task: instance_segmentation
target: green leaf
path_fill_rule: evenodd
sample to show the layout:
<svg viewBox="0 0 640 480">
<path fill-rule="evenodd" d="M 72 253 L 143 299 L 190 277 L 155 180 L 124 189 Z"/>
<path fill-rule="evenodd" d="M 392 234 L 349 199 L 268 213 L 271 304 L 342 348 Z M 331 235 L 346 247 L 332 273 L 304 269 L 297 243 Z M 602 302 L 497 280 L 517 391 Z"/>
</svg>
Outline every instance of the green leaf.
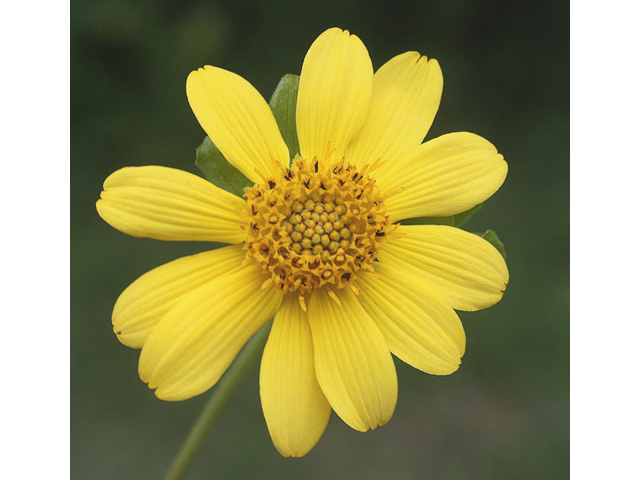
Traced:
<svg viewBox="0 0 640 480">
<path fill-rule="evenodd" d="M 196 150 L 196 164 L 210 182 L 223 189 L 240 197 L 244 194 L 245 188 L 251 186 L 253 183 L 227 161 L 220 151 L 207 136 Z"/>
<path fill-rule="evenodd" d="M 403 225 L 444 225 L 453 226 L 459 228 L 475 213 L 482 208 L 482 204 L 479 204 L 464 212 L 455 215 L 444 217 L 422 217 L 402 220 L 400 223 Z"/>
<path fill-rule="evenodd" d="M 482 208 L 482 204 L 479 204 L 464 212 L 462 212 L 453 216 L 453 226 L 460 228 L 470 217 Z"/>
<path fill-rule="evenodd" d="M 279 82 L 271 98 L 269 104 L 277 123 L 282 136 L 289 150 L 290 160 L 294 158 L 296 154 L 299 154 L 300 150 L 297 134 L 296 123 L 296 110 L 299 80 L 299 76 L 291 74 L 286 74 Z"/>
<path fill-rule="evenodd" d="M 488 230 L 482 234 L 477 234 L 486 240 L 490 243 L 499 251 L 502 256 L 506 259 L 506 254 L 503 243 L 499 239 L 495 232 L 492 230 Z"/>
</svg>

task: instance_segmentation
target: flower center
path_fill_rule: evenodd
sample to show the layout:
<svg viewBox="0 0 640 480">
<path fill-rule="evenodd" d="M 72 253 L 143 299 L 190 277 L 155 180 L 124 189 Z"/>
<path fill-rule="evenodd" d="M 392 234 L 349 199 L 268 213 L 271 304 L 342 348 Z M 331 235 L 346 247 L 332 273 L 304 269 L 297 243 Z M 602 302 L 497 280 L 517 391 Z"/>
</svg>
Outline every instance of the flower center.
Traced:
<svg viewBox="0 0 640 480">
<path fill-rule="evenodd" d="M 326 284 L 332 284 L 337 288 L 342 288 L 353 281 L 355 272 L 361 269 L 373 271 L 372 263 L 389 228 L 388 218 L 381 194 L 374 180 L 367 175 L 367 166 L 360 171 L 343 160 L 323 167 L 316 161 L 297 158 L 291 168 L 286 168 L 259 185 L 255 185 L 247 190 L 248 232 L 245 248 L 248 256 L 254 258 L 265 273 L 271 273 L 270 281 L 284 292 L 298 290 L 303 293 Z"/>
</svg>

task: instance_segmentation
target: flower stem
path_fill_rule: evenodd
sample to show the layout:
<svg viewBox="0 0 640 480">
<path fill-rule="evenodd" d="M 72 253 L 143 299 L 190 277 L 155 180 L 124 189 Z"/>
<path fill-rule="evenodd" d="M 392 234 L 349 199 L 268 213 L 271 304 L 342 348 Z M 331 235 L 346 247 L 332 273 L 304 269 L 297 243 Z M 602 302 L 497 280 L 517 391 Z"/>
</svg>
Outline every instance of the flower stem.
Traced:
<svg viewBox="0 0 640 480">
<path fill-rule="evenodd" d="M 267 339 L 271 326 L 271 322 L 267 322 L 247 343 L 237 356 L 235 360 L 218 382 L 213 393 L 192 428 L 175 457 L 164 480 L 179 480 L 184 479 L 204 444 L 209 434 L 240 383 L 260 356 Z"/>
</svg>

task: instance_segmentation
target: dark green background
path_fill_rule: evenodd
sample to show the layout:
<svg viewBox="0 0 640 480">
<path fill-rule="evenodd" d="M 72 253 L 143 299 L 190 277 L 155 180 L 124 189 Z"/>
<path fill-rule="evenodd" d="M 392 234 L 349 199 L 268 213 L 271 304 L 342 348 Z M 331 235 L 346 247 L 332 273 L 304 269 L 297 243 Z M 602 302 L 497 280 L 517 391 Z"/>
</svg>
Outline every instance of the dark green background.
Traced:
<svg viewBox="0 0 640 480">
<path fill-rule="evenodd" d="M 473 131 L 494 143 L 510 165 L 506 183 L 465 227 L 474 232 L 494 228 L 507 247 L 511 280 L 502 302 L 486 311 L 460 314 L 469 338 L 461 370 L 446 378 L 427 375 L 398 362 L 399 402 L 390 424 L 365 434 L 351 430 L 334 414 L 319 444 L 303 459 L 283 459 L 272 446 L 260 408 L 256 368 L 237 393 L 197 461 L 189 478 L 349 479 L 566 479 L 569 469 L 569 2 L 552 1 L 525 2 L 453 0 L 439 2 L 382 0 L 326 1 L 173 1 L 77 0 L 71 4 L 72 252 L 71 279 L 71 477 L 79 479 L 156 479 L 162 476 L 209 394 L 178 403 L 160 402 L 137 376 L 138 351 L 122 346 L 111 331 L 110 311 L 121 290 L 143 273 L 176 257 L 209 249 L 207 244 L 163 242 L 129 237 L 111 228 L 97 216 L 94 205 L 106 176 L 122 166 L 154 164 L 176 167 L 196 173 L 195 149 L 205 136 L 186 103 L 185 80 L 190 71 L 206 64 L 223 67 L 247 78 L 267 99 L 283 73 L 299 73 L 306 49 L 321 32 L 334 25 L 349 30 L 364 40 L 376 69 L 393 56 L 412 49 L 439 60 L 445 78 L 441 107 L 428 138 L 455 131 Z"/>
</svg>

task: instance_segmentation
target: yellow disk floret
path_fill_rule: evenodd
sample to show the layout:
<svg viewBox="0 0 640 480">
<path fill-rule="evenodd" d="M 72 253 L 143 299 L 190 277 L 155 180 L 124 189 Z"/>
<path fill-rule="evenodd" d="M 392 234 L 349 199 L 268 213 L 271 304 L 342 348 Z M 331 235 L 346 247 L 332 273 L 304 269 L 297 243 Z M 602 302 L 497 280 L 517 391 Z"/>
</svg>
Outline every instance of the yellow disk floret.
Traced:
<svg viewBox="0 0 640 480">
<path fill-rule="evenodd" d="M 245 245 L 248 257 L 254 258 L 265 273 L 271 273 L 271 281 L 284 292 L 297 290 L 301 293 L 326 284 L 341 288 L 351 283 L 355 272 L 361 269 L 373 271 L 372 262 L 376 257 L 380 244 L 388 233 L 389 225 L 383 199 L 374 180 L 368 176 L 366 166 L 361 172 L 343 160 L 323 167 L 316 159 L 308 160 L 297 158 L 290 168 L 285 168 L 261 184 L 249 188 L 246 193 L 248 209 L 248 233 Z"/>
</svg>

